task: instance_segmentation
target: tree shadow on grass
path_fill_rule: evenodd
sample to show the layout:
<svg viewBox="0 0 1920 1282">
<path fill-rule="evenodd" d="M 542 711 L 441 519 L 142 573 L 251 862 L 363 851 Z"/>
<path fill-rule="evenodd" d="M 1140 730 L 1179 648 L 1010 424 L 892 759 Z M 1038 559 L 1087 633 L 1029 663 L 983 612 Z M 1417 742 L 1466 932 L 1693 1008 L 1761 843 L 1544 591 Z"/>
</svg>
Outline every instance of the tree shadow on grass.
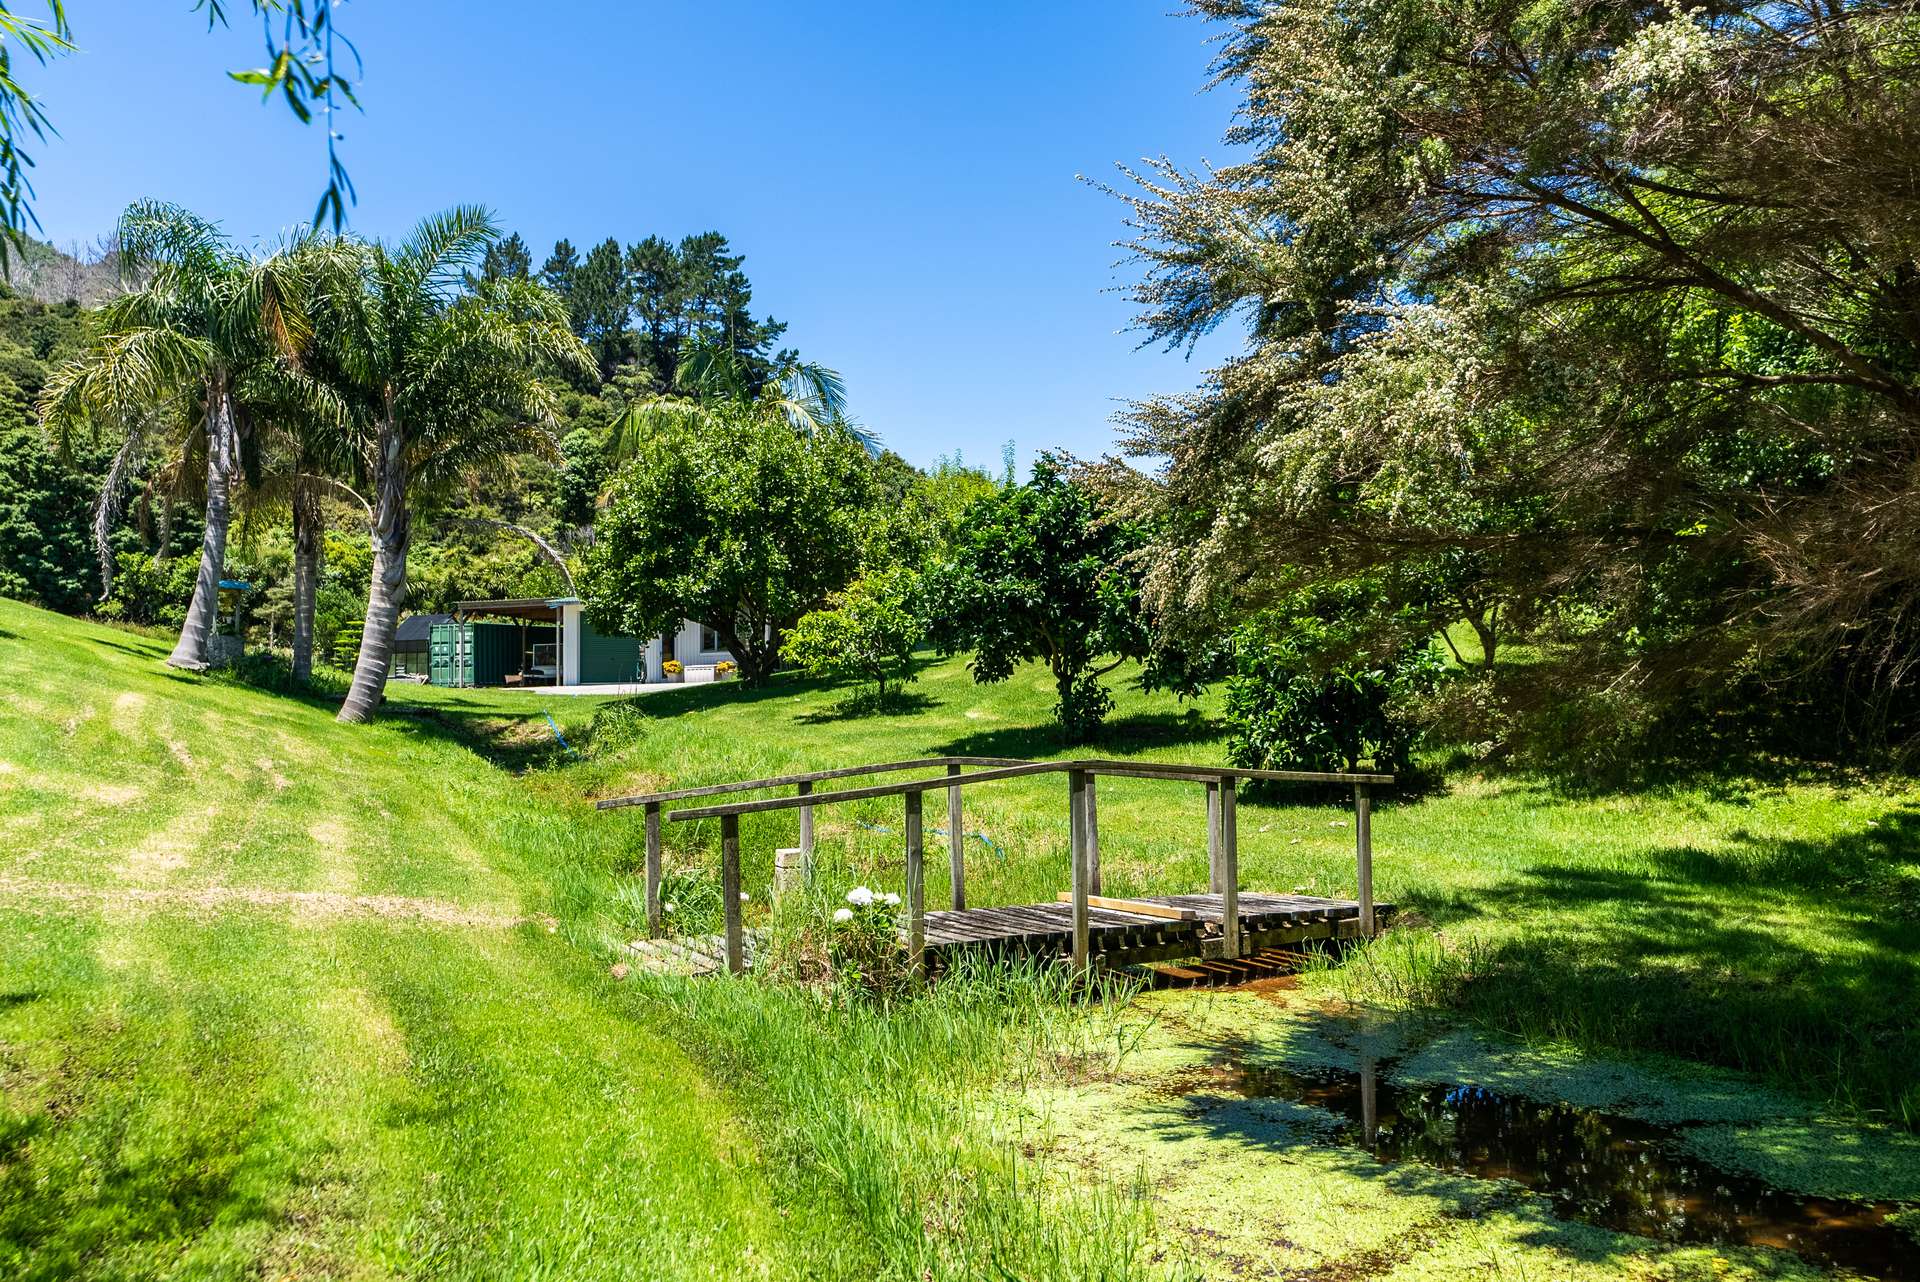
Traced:
<svg viewBox="0 0 1920 1282">
<path fill-rule="evenodd" d="M 1761 1074 L 1847 1107 L 1882 1112 L 1897 1123 L 1920 1128 L 1920 807 L 1906 806 L 1883 815 L 1874 828 L 1820 840 L 1737 837 L 1722 850 L 1677 844 L 1642 856 L 1656 871 L 1543 862 L 1484 893 L 1505 915 L 1540 921 L 1542 927 L 1504 940 L 1431 978 L 1432 1001 L 1485 1025 L 1527 1037 L 1623 1051 L 1661 1053 Z M 1826 941 L 1797 935 L 1794 926 L 1827 935 Z"/>
<path fill-rule="evenodd" d="M 858 692 L 829 705 L 800 715 L 795 719 L 799 724 L 812 725 L 857 720 L 916 715 L 940 706 L 938 701 L 922 692 L 910 690 L 893 690 L 882 696 L 870 691 Z"/>
<path fill-rule="evenodd" d="M 280 1184 L 275 1172 L 256 1168 L 278 1166 L 242 1135 L 229 1143 L 195 1135 L 165 1146 L 162 1152 L 136 1152 L 108 1127 L 88 1155 L 88 1179 L 50 1178 L 34 1154 L 54 1143 L 60 1125 L 44 1113 L 0 1124 L 0 1252 L 25 1263 L 21 1281 L 74 1277 L 92 1267 L 185 1253 L 207 1233 L 245 1236 L 245 1225 L 258 1223 L 269 1232 L 282 1221 L 268 1189 Z"/>
<path fill-rule="evenodd" d="M 1069 742 L 1056 724 L 988 729 L 962 735 L 934 748 L 939 755 L 1035 758 L 1045 758 L 1070 752 L 1084 756 L 1133 753 L 1186 744 L 1216 742 L 1220 734 L 1219 726 L 1194 709 L 1179 713 L 1142 714 L 1108 719 L 1091 739 L 1082 743 Z"/>
</svg>

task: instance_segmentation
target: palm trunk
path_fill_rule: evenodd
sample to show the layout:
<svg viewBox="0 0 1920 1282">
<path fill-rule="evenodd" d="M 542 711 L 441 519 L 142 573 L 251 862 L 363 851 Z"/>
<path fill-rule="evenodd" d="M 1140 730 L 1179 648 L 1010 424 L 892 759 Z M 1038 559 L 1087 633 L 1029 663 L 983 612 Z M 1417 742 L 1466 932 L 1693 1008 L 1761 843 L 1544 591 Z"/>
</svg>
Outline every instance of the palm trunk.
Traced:
<svg viewBox="0 0 1920 1282">
<path fill-rule="evenodd" d="M 224 555 L 230 516 L 230 493 L 235 457 L 235 435 L 232 408 L 224 377 L 216 375 L 210 382 L 205 426 L 207 462 L 205 525 L 201 558 L 194 591 L 177 644 L 167 662 L 173 667 L 198 671 L 207 668 L 208 643 L 216 622 L 220 578 L 224 569 Z"/>
<path fill-rule="evenodd" d="M 372 527 L 373 561 L 366 620 L 351 686 L 337 720 L 352 723 L 369 721 L 384 695 L 398 617 L 406 596 L 406 567 L 410 536 L 410 514 L 407 501 L 407 470 L 403 435 L 390 410 L 380 433 Z"/>
<path fill-rule="evenodd" d="M 293 497 L 293 589 L 292 674 L 295 684 L 306 684 L 311 678 L 314 618 L 322 536 L 322 519 L 317 496 L 304 480 L 296 482 Z"/>
</svg>

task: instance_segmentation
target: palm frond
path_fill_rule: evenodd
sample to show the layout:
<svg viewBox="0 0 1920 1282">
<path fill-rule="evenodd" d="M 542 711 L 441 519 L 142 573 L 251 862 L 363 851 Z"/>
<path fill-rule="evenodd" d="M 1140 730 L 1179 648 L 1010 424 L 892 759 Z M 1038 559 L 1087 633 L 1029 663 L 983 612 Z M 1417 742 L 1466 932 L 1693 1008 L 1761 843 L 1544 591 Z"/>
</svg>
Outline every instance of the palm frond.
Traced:
<svg viewBox="0 0 1920 1282">
<path fill-rule="evenodd" d="M 442 297 L 463 282 L 465 269 L 474 266 L 500 232 L 489 211 L 478 205 L 461 205 L 429 216 L 421 221 L 392 256 L 420 290 Z"/>
</svg>

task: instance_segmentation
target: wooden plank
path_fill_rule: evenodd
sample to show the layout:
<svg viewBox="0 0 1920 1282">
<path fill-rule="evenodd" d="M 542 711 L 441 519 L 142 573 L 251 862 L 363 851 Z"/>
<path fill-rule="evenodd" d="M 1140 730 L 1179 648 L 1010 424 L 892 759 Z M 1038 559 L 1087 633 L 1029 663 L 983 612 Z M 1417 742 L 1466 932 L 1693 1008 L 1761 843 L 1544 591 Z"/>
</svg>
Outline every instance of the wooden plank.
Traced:
<svg viewBox="0 0 1920 1282">
<path fill-rule="evenodd" d="M 1107 897 L 1089 894 L 1088 903 L 1094 907 L 1144 916 L 1183 921 L 1199 921 L 1199 913 L 1192 909 L 1157 903 L 1150 900 Z M 1059 902 L 1071 902 L 1071 895 L 1065 891 L 1058 895 Z"/>
<path fill-rule="evenodd" d="M 810 887 L 814 880 L 814 859 L 815 837 L 814 810 L 810 804 L 799 807 L 798 821 L 803 883 Z M 805 796 L 812 794 L 814 780 L 800 780 L 796 787 L 796 795 Z"/>
<path fill-rule="evenodd" d="M 661 933 L 662 921 L 660 890 L 662 874 L 662 856 L 660 814 L 660 806 L 656 803 L 646 806 L 644 815 L 645 839 L 644 876 L 645 880 L 645 907 L 649 936 L 657 936 Z"/>
<path fill-rule="evenodd" d="M 844 767 L 820 771 L 799 773 L 600 800 L 596 804 L 597 809 L 614 809 L 656 803 L 821 782 L 870 774 L 892 773 L 904 770 L 951 766 L 1002 766 L 1028 764 L 1028 759 L 993 757 L 946 756 Z"/>
<path fill-rule="evenodd" d="M 951 908 L 957 911 L 966 909 L 964 881 L 965 881 L 962 787 L 950 786 L 947 791 L 947 821 L 950 851 L 949 860 L 950 900 Z M 954 776 L 963 772 L 959 764 L 950 764 L 947 768 L 948 776 Z"/>
<path fill-rule="evenodd" d="M 1207 818 L 1207 847 L 1210 893 L 1221 894 L 1222 882 L 1220 866 L 1220 845 L 1219 822 L 1220 805 L 1218 781 L 1209 781 L 1206 786 Z"/>
<path fill-rule="evenodd" d="M 795 797 L 775 797 L 674 811 L 670 816 L 673 821 L 690 821 L 730 814 L 738 815 L 794 808 L 803 804 L 835 804 L 852 801 L 925 792 L 937 788 L 1003 780 L 1057 772 L 1062 768 L 1059 764 L 1043 762 L 983 770 L 968 774 L 812 794 L 810 799 Z"/>
<path fill-rule="evenodd" d="M 905 829 L 909 964 L 916 970 L 924 972 L 925 962 L 924 851 L 923 836 L 922 793 L 910 792 L 905 795 Z"/>
<path fill-rule="evenodd" d="M 1113 776 L 1179 779 L 1201 783 L 1224 777 L 1240 780 L 1259 780 L 1277 782 L 1391 785 L 1396 780 L 1394 775 L 1368 773 L 1265 770 L 1223 766 L 1102 759 L 1076 759 L 1058 764 L 1066 768 Z"/>
<path fill-rule="evenodd" d="M 1373 901 L 1373 883 L 1370 797 L 1366 785 L 1358 783 L 1354 786 L 1356 825 L 1356 847 L 1360 930 L 1363 936 L 1370 938 L 1376 933 L 1375 909 Z"/>
<path fill-rule="evenodd" d="M 1097 811 L 1097 776 L 1090 773 L 1086 776 L 1083 802 L 1085 810 L 1083 832 L 1088 872 L 1087 885 L 1090 897 L 1100 896 L 1102 886 Z"/>
<path fill-rule="evenodd" d="M 1075 973 L 1083 976 L 1087 973 L 1089 960 L 1088 881 L 1085 796 L 1089 779 L 1084 771 L 1075 769 L 1068 772 L 1069 788 L 1072 931 L 1072 962 Z"/>
<path fill-rule="evenodd" d="M 727 815 L 722 818 L 722 891 L 725 927 L 725 950 L 727 968 L 738 975 L 746 969 L 742 932 L 741 903 L 741 883 L 738 816 Z"/>
<path fill-rule="evenodd" d="M 1238 904 L 1238 887 L 1237 808 L 1235 780 L 1229 777 L 1221 779 L 1220 792 L 1221 865 L 1223 881 L 1221 903 L 1223 940 L 1229 955 L 1238 955 L 1241 943 Z"/>
</svg>

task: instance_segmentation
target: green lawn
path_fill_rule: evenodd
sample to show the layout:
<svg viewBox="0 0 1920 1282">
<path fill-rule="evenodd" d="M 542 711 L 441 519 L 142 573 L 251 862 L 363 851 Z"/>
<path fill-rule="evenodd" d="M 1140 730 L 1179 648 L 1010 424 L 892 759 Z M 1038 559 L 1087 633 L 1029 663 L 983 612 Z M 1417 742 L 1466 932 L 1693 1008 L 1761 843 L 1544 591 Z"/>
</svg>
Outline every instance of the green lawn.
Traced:
<svg viewBox="0 0 1920 1282">
<path fill-rule="evenodd" d="M 631 701 L 397 687 L 375 727 L 337 727 L 324 703 L 165 670 L 166 643 L 0 601 L 0 1094 L 0 1276 L 37 1278 L 931 1276 L 1122 1277 L 1189 1267 L 1147 1249 L 1196 1206 L 1224 1207 L 1253 1188 L 1153 1194 L 1136 1176 L 1181 1170 L 1182 1150 L 1116 1143 L 1126 1162 L 1089 1180 L 1080 1154 L 1032 1142 L 1034 1099 L 1070 1120 L 1100 1100 L 1131 1108 L 1111 1083 L 1076 1087 L 1086 1063 L 1130 1043 L 1127 1008 L 1070 1009 L 1038 979 L 978 976 L 886 1010 L 756 984 L 610 979 L 611 948 L 639 931 L 637 814 L 593 812 L 587 796 L 926 754 L 1066 755 L 1045 729 L 1052 693 L 1038 672 L 979 688 L 956 661 L 934 665 L 897 714 L 845 716 L 840 693 L 799 682 L 687 688 Z M 1575 796 L 1539 778 L 1459 775 L 1432 796 L 1382 803 L 1375 824 L 1379 888 L 1411 921 L 1354 961 L 1312 977 L 1309 990 L 1514 1035 L 1555 1054 L 1641 1052 L 1750 1071 L 1847 1116 L 1920 1122 L 1920 793 L 1888 782 L 1704 780 L 1651 792 Z M 978 904 L 1050 898 L 1067 884 L 1064 781 L 1048 777 L 968 791 L 970 897 Z M 1200 793 L 1189 785 L 1101 781 L 1106 880 L 1115 892 L 1191 889 L 1205 881 Z M 1344 807 L 1310 799 L 1248 802 L 1240 815 L 1245 885 L 1352 893 L 1352 828 Z M 1223 744 L 1210 710 L 1124 690 L 1101 754 L 1217 762 Z M 897 799 L 821 813 L 820 860 L 826 887 L 900 883 Z M 1330 1209 L 1366 1190 L 1383 1222 L 1430 1233 L 1392 1188 L 1304 1160 L 1289 1167 L 1319 1219 L 1288 1268 L 1322 1268 L 1365 1247 Z M 793 842 L 793 816 L 753 816 L 743 826 L 752 914 L 763 913 L 773 847 Z M 1523 1217 L 1496 1245 L 1516 1271 L 1555 1277 L 1569 1247 Z M 676 871 L 711 871 L 718 835 L 713 823 L 667 827 Z M 1581 1275 L 1641 1276 L 1647 1258 L 1622 1255 Z M 1428 1276 L 1476 1273 L 1451 1243 Z"/>
</svg>

